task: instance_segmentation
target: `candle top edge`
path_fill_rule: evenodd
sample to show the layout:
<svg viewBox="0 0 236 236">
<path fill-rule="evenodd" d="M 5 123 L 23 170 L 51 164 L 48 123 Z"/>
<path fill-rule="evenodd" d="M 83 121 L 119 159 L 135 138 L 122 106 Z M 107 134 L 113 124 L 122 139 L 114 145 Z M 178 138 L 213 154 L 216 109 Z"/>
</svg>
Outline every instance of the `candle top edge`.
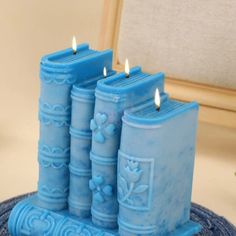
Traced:
<svg viewBox="0 0 236 236">
<path fill-rule="evenodd" d="M 74 84 L 72 89 L 73 93 L 78 93 L 85 91 L 89 91 L 94 92 L 95 89 L 98 81 L 103 79 L 108 79 L 107 78 L 116 74 L 116 71 L 112 70 L 109 70 L 107 73 L 107 77 L 105 78 L 103 74 L 101 74 L 97 76 L 92 77 L 76 83 Z"/>
<path fill-rule="evenodd" d="M 146 125 L 153 125 L 158 124 L 177 115 L 181 114 L 189 110 L 194 109 L 198 109 L 199 107 L 198 103 L 193 101 L 188 103 L 170 99 L 169 98 L 167 94 L 162 94 L 161 99 L 162 100 L 161 104 L 160 111 L 158 111 L 153 99 L 151 99 L 135 107 L 126 110 L 124 113 L 123 121 L 125 122 Z"/>
<path fill-rule="evenodd" d="M 109 53 L 113 53 L 111 49 L 104 50 L 102 51 L 97 51 L 89 48 L 89 45 L 84 43 L 84 44 L 77 45 L 77 53 L 75 54 L 73 53 L 73 49 L 69 48 L 59 51 L 46 55 L 41 58 L 41 65 L 43 66 L 56 67 L 65 67 L 81 63 L 89 58 L 91 58 L 95 56 Z"/>
<path fill-rule="evenodd" d="M 112 93 L 119 94 L 126 93 L 130 91 L 135 87 L 138 87 L 144 85 L 152 80 L 164 79 L 164 74 L 161 72 L 155 74 L 151 74 L 142 72 L 141 67 L 134 67 L 130 69 L 130 74 L 129 78 L 127 78 L 125 73 L 124 72 L 118 73 L 112 76 L 107 79 L 100 80 L 97 84 L 97 90 L 108 93 Z"/>
</svg>

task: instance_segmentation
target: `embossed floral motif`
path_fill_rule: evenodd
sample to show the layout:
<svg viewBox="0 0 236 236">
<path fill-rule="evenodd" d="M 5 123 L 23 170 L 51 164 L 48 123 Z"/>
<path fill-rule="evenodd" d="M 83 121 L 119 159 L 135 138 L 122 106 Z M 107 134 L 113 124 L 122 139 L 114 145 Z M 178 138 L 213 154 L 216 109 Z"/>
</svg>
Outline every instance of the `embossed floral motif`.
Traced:
<svg viewBox="0 0 236 236">
<path fill-rule="evenodd" d="M 90 128 L 94 133 L 94 137 L 95 141 L 100 143 L 104 143 L 106 139 L 106 135 L 111 136 L 112 136 L 115 134 L 116 130 L 116 126 L 113 124 L 107 124 L 108 118 L 108 117 L 106 114 L 102 113 L 97 113 L 94 118 L 94 119 L 91 120 L 90 124 Z"/>
<path fill-rule="evenodd" d="M 96 176 L 95 176 L 89 181 L 89 185 L 90 189 L 94 192 L 94 199 L 99 202 L 102 203 L 106 200 L 107 197 L 111 197 L 113 194 L 113 189 L 111 185 L 106 185 L 103 177 L 99 175 Z"/>
<path fill-rule="evenodd" d="M 127 164 L 124 169 L 124 176 L 119 175 L 119 179 L 118 188 L 119 198 L 121 202 L 126 202 L 132 205 L 134 205 L 133 196 L 136 194 L 144 193 L 148 190 L 149 186 L 144 184 L 138 184 L 141 178 L 143 172 L 144 171 L 140 169 L 139 164 L 137 161 L 129 160 L 127 160 Z"/>
</svg>

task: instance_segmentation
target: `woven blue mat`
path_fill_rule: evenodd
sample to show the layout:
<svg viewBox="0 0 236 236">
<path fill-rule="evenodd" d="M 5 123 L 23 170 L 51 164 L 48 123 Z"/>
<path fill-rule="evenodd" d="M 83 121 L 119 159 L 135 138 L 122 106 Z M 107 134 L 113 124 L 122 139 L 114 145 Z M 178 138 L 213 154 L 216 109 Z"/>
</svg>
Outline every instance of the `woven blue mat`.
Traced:
<svg viewBox="0 0 236 236">
<path fill-rule="evenodd" d="M 211 211 L 197 204 L 193 203 L 192 202 L 191 213 L 191 220 L 199 223 L 203 226 L 202 231 L 197 235 L 202 236 L 236 236 L 236 227 L 235 227 L 224 218 L 217 215 Z M 31 193 L 27 194 L 15 197 L 0 203 L 0 236 L 8 236 L 9 234 L 7 228 L 7 223 L 10 212 L 17 202 L 28 196 L 33 194 L 34 193 Z"/>
</svg>

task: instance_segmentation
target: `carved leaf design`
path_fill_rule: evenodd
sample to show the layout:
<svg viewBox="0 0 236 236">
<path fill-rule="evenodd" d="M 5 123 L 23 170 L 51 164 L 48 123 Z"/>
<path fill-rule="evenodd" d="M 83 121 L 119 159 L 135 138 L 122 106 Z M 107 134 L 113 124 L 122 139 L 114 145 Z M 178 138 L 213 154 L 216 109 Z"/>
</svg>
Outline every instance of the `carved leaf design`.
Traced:
<svg viewBox="0 0 236 236">
<path fill-rule="evenodd" d="M 124 195 L 123 190 L 122 188 L 118 186 L 118 193 L 120 198 L 123 198 Z"/>
<path fill-rule="evenodd" d="M 102 176 L 98 175 L 94 176 L 93 175 L 93 180 L 96 185 L 100 185 L 104 182 L 104 178 Z"/>
<path fill-rule="evenodd" d="M 96 128 L 97 130 L 97 125 L 94 119 L 93 118 L 90 122 L 90 128 L 93 132 Z"/>
<path fill-rule="evenodd" d="M 120 177 L 120 186 L 123 190 L 123 191 L 125 194 L 128 190 L 128 184 L 126 180 L 121 176 Z"/>
<path fill-rule="evenodd" d="M 128 204 L 133 205 L 134 205 L 134 201 L 131 199 L 129 198 L 126 200 Z"/>
<path fill-rule="evenodd" d="M 92 179 L 90 179 L 89 182 L 89 186 L 90 190 L 94 191 L 92 190 L 96 189 L 96 185 Z"/>
<path fill-rule="evenodd" d="M 109 135 L 111 136 L 115 134 L 116 128 L 114 124 L 110 124 L 106 126 L 108 127 L 105 128 L 105 132 Z"/>
<path fill-rule="evenodd" d="M 113 190 L 111 185 L 107 185 L 103 187 L 103 193 L 107 196 L 112 196 L 113 194 Z"/>
<path fill-rule="evenodd" d="M 95 116 L 96 123 L 99 125 L 104 124 L 107 120 L 107 115 L 105 114 L 99 113 L 98 112 Z"/>
<path fill-rule="evenodd" d="M 95 135 L 95 141 L 100 143 L 104 143 L 105 142 L 105 138 L 101 132 L 99 130 Z"/>
<path fill-rule="evenodd" d="M 100 192 L 98 192 L 94 194 L 94 200 L 99 201 L 97 202 L 103 203 L 105 200 L 103 196 L 102 196 Z"/>
<path fill-rule="evenodd" d="M 133 191 L 133 193 L 140 193 L 144 192 L 148 189 L 148 185 L 138 185 Z"/>
</svg>

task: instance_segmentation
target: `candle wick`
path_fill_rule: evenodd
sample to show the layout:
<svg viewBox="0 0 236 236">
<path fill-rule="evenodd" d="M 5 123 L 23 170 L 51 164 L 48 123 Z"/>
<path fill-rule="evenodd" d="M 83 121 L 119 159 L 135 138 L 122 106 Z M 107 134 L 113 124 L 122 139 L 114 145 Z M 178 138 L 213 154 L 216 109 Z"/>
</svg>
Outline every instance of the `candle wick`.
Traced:
<svg viewBox="0 0 236 236">
<path fill-rule="evenodd" d="M 127 72 L 126 77 L 127 78 L 131 77 L 130 76 Z"/>
<path fill-rule="evenodd" d="M 159 105 L 156 109 L 159 113 L 160 110 L 160 107 Z"/>
<path fill-rule="evenodd" d="M 76 55 L 77 51 L 73 51 L 73 54 Z"/>
</svg>

